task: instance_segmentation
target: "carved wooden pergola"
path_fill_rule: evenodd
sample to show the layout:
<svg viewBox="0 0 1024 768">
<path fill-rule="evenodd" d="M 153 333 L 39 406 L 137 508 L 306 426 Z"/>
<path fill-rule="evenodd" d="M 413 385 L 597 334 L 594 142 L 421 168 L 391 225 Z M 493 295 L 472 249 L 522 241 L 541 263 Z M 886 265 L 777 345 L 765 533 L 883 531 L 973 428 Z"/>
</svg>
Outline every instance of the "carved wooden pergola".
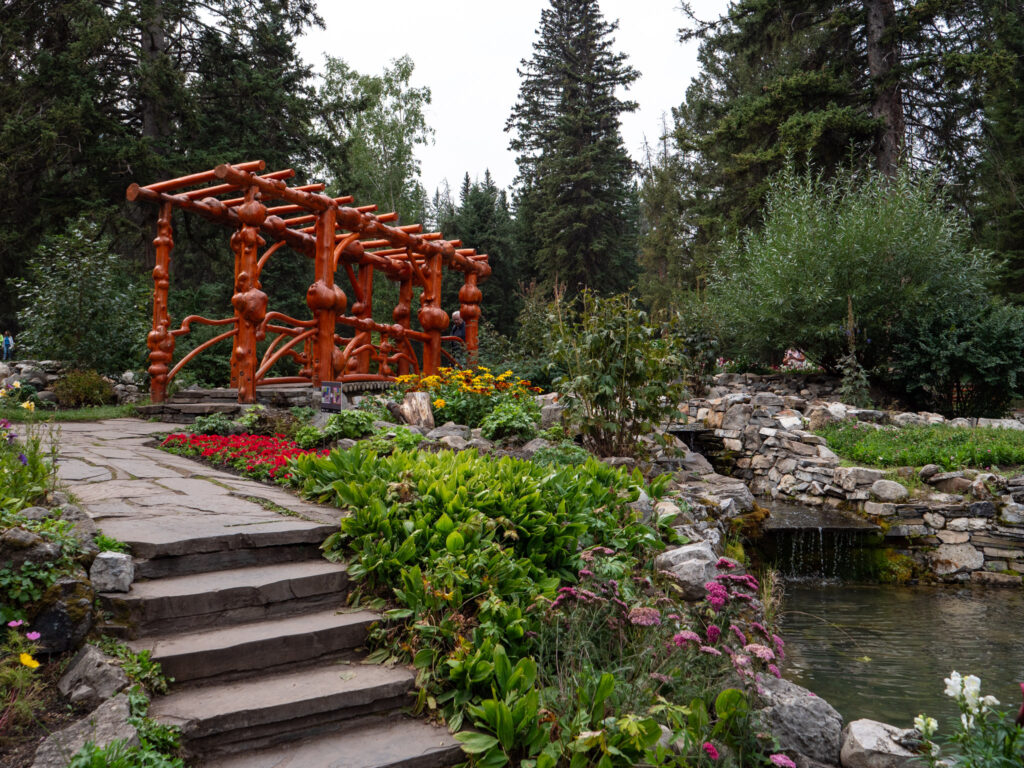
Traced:
<svg viewBox="0 0 1024 768">
<path fill-rule="evenodd" d="M 482 293 L 477 284 L 491 274 L 488 258 L 434 233 L 422 233 L 422 225 L 387 226 L 398 218 L 396 213 L 376 214 L 376 205 L 350 207 L 352 197 L 332 198 L 321 193 L 325 184 L 289 187 L 284 180 L 294 176 L 293 169 L 265 173 L 263 160 L 232 165 L 225 164 L 204 172 L 144 186 L 133 184 L 127 189 L 127 200 L 154 202 L 160 206 L 155 247 L 152 329 L 147 337 L 152 402 L 164 401 L 169 381 L 195 356 L 222 340 L 231 339 L 231 387 L 237 387 L 239 403 L 254 402 L 257 385 L 387 380 L 406 373 L 436 374 L 443 354 L 442 341 L 463 341 L 445 334 L 450 316 L 439 306 L 444 266 L 463 274 L 459 296 L 461 317 L 465 323 L 465 345 L 471 363 L 475 358 Z M 168 312 L 171 254 L 173 247 L 172 213 L 176 207 L 235 229 L 229 240 L 234 256 L 233 316 L 217 320 L 189 315 L 175 328 Z M 260 273 L 268 260 L 284 245 L 314 260 L 314 276 L 306 297 L 313 318 L 300 320 L 268 309 L 269 298 L 261 289 Z M 378 271 L 400 286 L 390 325 L 374 322 L 372 315 L 374 274 Z M 174 350 L 177 337 L 190 333 L 192 324 L 223 326 L 226 330 L 196 347 L 175 363 Z M 268 377 L 273 365 L 287 355 L 302 366 L 297 376 Z M 347 314 L 348 296 L 334 281 L 339 268 L 345 271 L 355 301 Z M 411 323 L 414 287 L 422 287 L 415 329 Z M 270 334 L 275 336 L 261 357 L 256 346 Z M 352 338 L 336 335 L 338 325 L 353 329 Z M 422 363 L 412 344 L 422 347 Z"/>
</svg>

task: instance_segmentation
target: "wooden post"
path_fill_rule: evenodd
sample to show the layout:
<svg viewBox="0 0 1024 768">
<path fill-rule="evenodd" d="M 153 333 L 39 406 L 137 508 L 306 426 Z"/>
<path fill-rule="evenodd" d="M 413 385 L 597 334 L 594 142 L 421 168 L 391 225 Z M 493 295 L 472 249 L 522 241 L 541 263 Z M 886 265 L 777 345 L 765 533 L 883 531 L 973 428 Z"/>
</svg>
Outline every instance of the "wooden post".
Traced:
<svg viewBox="0 0 1024 768">
<path fill-rule="evenodd" d="M 152 328 L 147 337 L 150 364 L 148 370 L 150 377 L 151 399 L 153 403 L 161 403 L 166 399 L 167 377 L 174 352 L 175 340 L 171 333 L 168 306 L 170 255 L 174 245 L 173 239 L 172 218 L 173 207 L 171 203 L 165 202 L 160 205 L 160 212 L 157 223 L 157 234 L 153 242 L 155 249 L 155 265 L 152 273 L 154 282 Z"/>
<path fill-rule="evenodd" d="M 236 209 L 242 226 L 231 236 L 231 244 L 235 254 L 235 277 L 234 292 L 231 301 L 235 311 L 236 334 L 231 357 L 232 385 L 238 388 L 238 402 L 243 403 L 255 402 L 256 373 L 258 368 L 257 343 L 262 337 L 258 332 L 258 328 L 266 314 L 268 298 L 260 289 L 258 278 L 259 248 L 266 244 L 259 234 L 259 229 L 266 217 L 266 209 L 255 197 L 257 188 L 251 187 L 246 191 L 245 202 Z"/>
<path fill-rule="evenodd" d="M 312 375 L 314 387 L 319 387 L 321 382 L 335 380 L 334 364 L 336 315 L 345 311 L 347 300 L 344 292 L 334 284 L 334 264 L 333 255 L 335 240 L 336 208 L 329 206 L 319 212 L 317 217 L 315 253 L 315 280 L 307 292 L 307 303 L 313 314 L 318 328 L 312 351 Z"/>
<path fill-rule="evenodd" d="M 478 275 L 474 272 L 465 273 L 465 281 L 459 292 L 460 308 L 460 314 L 465 323 L 465 344 L 467 352 L 467 364 L 473 367 L 477 362 L 479 317 L 481 313 L 480 306 L 482 299 L 482 293 L 477 284 Z"/>
</svg>

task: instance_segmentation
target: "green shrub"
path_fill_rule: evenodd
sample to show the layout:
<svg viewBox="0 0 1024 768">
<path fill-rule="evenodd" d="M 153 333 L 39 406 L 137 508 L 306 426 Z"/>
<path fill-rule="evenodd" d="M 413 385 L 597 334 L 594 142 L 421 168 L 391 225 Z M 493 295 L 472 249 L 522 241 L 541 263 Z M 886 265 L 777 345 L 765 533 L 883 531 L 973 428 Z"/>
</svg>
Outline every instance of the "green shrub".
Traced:
<svg viewBox="0 0 1024 768">
<path fill-rule="evenodd" d="M 380 429 L 370 438 L 365 441 L 367 449 L 373 451 L 382 456 L 387 456 L 396 451 L 407 451 L 414 450 L 426 437 L 405 427 L 395 425 L 393 428 Z"/>
<path fill-rule="evenodd" d="M 103 534 L 97 534 L 94 538 L 94 542 L 99 550 L 102 552 L 108 551 L 112 552 L 127 553 L 131 552 L 128 544 L 115 538 L 109 537 Z"/>
<path fill-rule="evenodd" d="M 890 332 L 907 318 L 928 317 L 951 303 L 986 295 L 985 282 L 991 270 L 986 255 L 970 248 L 967 224 L 945 201 L 936 179 L 905 170 L 891 179 L 876 171 L 841 172 L 830 180 L 796 173 L 791 164 L 771 181 L 762 229 L 728 242 L 714 274 L 710 294 L 721 320 L 727 356 L 743 355 L 768 364 L 787 347 L 798 347 L 813 361 L 832 371 L 850 346 L 846 331 L 848 308 L 852 305 L 859 360 L 869 371 L 894 357 Z"/>
<path fill-rule="evenodd" d="M 983 301 L 973 297 L 968 301 L 951 302 L 924 316 L 908 318 L 896 329 L 890 378 L 908 397 L 916 408 L 936 411 L 948 416 L 997 417 L 1005 414 L 1012 400 L 1024 392 L 1024 309 L 995 301 Z"/>
<path fill-rule="evenodd" d="M 55 486 L 56 435 L 51 434 L 46 442 L 51 446 L 46 447 L 39 427 L 26 424 L 17 427 L 7 420 L 0 417 L 0 514 L 7 515 L 35 505 L 44 500 L 47 492 Z"/>
<path fill-rule="evenodd" d="M 151 651 L 143 650 L 137 653 L 133 651 L 125 644 L 110 636 L 103 636 L 98 644 L 103 652 L 120 660 L 122 669 L 131 681 L 141 686 L 151 694 L 166 694 L 169 689 L 169 683 L 173 682 L 173 678 L 166 678 L 163 674 L 161 664 L 151 659 Z"/>
<path fill-rule="evenodd" d="M 540 420 L 540 408 L 533 396 L 517 399 L 506 398 L 499 401 L 492 410 L 480 423 L 483 436 L 490 440 L 500 440 L 508 438 L 531 439 L 537 432 L 537 426 Z"/>
<path fill-rule="evenodd" d="M 543 447 L 532 455 L 529 461 L 545 466 L 557 465 L 561 466 L 582 464 L 592 458 L 591 454 L 573 441 L 564 439 L 555 444 Z"/>
<path fill-rule="evenodd" d="M 657 426 L 679 416 L 678 405 L 685 395 L 684 379 L 688 368 L 684 341 L 675 325 L 661 327 L 650 322 L 646 313 L 628 296 L 600 297 L 588 290 L 581 294 L 577 312 L 559 300 L 553 318 L 556 340 L 553 356 L 567 373 L 556 383 L 566 406 L 564 418 L 582 434 L 585 446 L 601 456 L 632 455 L 642 448 L 640 436 L 652 433 Z"/>
<path fill-rule="evenodd" d="M 73 370 L 68 372 L 55 383 L 53 389 L 60 406 L 66 408 L 77 408 L 87 406 L 98 406 L 108 404 L 114 400 L 113 386 L 96 371 L 91 370 Z"/>
<path fill-rule="evenodd" d="M 1010 466 L 1024 464 L 1024 431 L 998 428 L 966 428 L 943 425 L 895 427 L 876 427 L 858 422 L 844 422 L 830 425 L 818 432 L 828 440 L 828 446 L 842 458 L 860 464 L 885 467 L 902 466 L 921 466 L 931 463 L 937 464 L 948 470 L 970 467 Z"/>
<path fill-rule="evenodd" d="M 357 439 L 373 434 L 373 424 L 375 417 L 373 413 L 360 410 L 352 409 L 339 412 L 328 417 L 323 432 L 328 441 L 335 441 L 342 438 Z"/>
<path fill-rule="evenodd" d="M 186 427 L 184 431 L 192 434 L 219 435 L 223 436 L 231 434 L 234 428 L 234 423 L 230 417 L 223 413 L 216 413 L 205 416 L 197 416 L 194 421 L 190 426 Z"/>
<path fill-rule="evenodd" d="M 144 351 L 148 320 L 148 292 L 143 276 L 133 274 L 93 216 L 84 215 L 70 224 L 65 234 L 45 238 L 27 265 L 26 278 L 14 280 L 15 293 L 23 304 L 17 315 L 22 331 L 18 340 L 25 353 L 41 359 L 69 360 L 77 365 L 107 373 L 137 368 Z"/>
</svg>

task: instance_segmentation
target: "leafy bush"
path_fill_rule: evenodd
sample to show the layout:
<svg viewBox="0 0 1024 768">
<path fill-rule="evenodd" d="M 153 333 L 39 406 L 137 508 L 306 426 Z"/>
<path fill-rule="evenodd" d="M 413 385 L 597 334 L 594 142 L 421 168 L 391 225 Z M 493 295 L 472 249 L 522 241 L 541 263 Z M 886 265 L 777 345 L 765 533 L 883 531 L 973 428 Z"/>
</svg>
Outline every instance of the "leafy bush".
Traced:
<svg viewBox="0 0 1024 768">
<path fill-rule="evenodd" d="M 40 400 L 37 394 L 37 390 L 32 385 L 24 384 L 18 381 L 10 382 L 5 381 L 0 388 L 0 411 L 7 411 L 10 418 L 16 418 L 19 412 L 14 409 L 23 409 L 27 411 L 34 411 L 38 408 L 50 408 L 52 404 Z"/>
<path fill-rule="evenodd" d="M 684 379 L 687 367 L 685 343 L 676 326 L 660 327 L 649 322 L 647 314 L 628 296 L 600 297 L 588 290 L 581 293 L 578 311 L 574 312 L 559 300 L 554 317 L 556 340 L 553 356 L 567 373 L 556 382 L 566 408 L 564 418 L 581 432 L 586 447 L 603 456 L 632 455 L 641 449 L 640 436 L 651 433 L 658 425 L 679 415 L 678 405 L 685 395 Z"/>
<path fill-rule="evenodd" d="M 87 406 L 96 406 L 108 404 L 114 400 L 114 394 L 112 385 L 94 370 L 76 370 L 68 372 L 55 383 L 53 388 L 59 404 L 65 408 L 77 408 Z"/>
<path fill-rule="evenodd" d="M 844 459 L 860 464 L 885 467 L 896 466 L 920 466 L 933 463 L 950 470 L 968 467 L 1010 466 L 1024 464 L 1024 431 L 998 428 L 966 428 L 943 425 L 895 427 L 876 427 L 859 422 L 844 422 L 829 425 L 817 433 L 826 438 L 829 447 Z"/>
<path fill-rule="evenodd" d="M 197 416 L 192 424 L 184 429 L 187 433 L 198 435 L 219 435 L 223 436 L 230 435 L 234 428 L 234 423 L 230 417 L 223 413 L 214 413 L 206 416 Z"/>
<path fill-rule="evenodd" d="M 929 315 L 907 318 L 896 331 L 890 377 L 918 408 L 937 411 L 948 416 L 997 417 L 1006 413 L 1012 400 L 1024 393 L 1024 309 L 991 300 L 979 307 L 977 299 L 968 301 L 952 302 L 937 308 Z"/>
<path fill-rule="evenodd" d="M 101 534 L 97 534 L 94 538 L 94 542 L 100 552 L 108 552 L 130 553 L 130 546 L 126 543 L 117 539 Z"/>
<path fill-rule="evenodd" d="M 537 426 L 540 420 L 540 408 L 533 396 L 517 399 L 503 398 L 481 422 L 482 435 L 489 440 L 501 440 L 506 438 L 531 439 L 537 432 Z"/>
<path fill-rule="evenodd" d="M 531 462 L 545 466 L 557 465 L 562 466 L 568 465 L 583 464 L 591 458 L 591 454 L 573 441 L 564 439 L 555 444 L 544 447 L 539 450 L 530 458 Z"/>
<path fill-rule="evenodd" d="M 711 296 L 720 317 L 728 355 L 744 355 L 768 363 L 787 346 L 802 349 L 810 359 L 832 370 L 849 347 L 846 318 L 850 304 L 855 318 L 856 347 L 862 364 L 870 370 L 892 358 L 890 331 L 907 318 L 930 317 L 939 309 L 966 297 L 984 296 L 989 267 L 986 255 L 970 248 L 966 222 L 947 205 L 935 179 L 905 169 L 892 179 L 876 172 L 842 172 L 831 180 L 796 173 L 791 164 L 771 181 L 762 229 L 727 243 L 711 284 Z"/>
<path fill-rule="evenodd" d="M 357 439 L 373 434 L 373 424 L 375 417 L 373 413 L 366 411 L 353 409 L 339 412 L 328 417 L 323 432 L 328 441 L 333 441 L 344 438 Z"/>
<path fill-rule="evenodd" d="M 167 694 L 172 678 L 166 678 L 163 674 L 161 664 L 151 659 L 151 651 L 143 650 L 137 653 L 133 651 L 125 644 L 110 636 L 103 636 L 98 643 L 101 650 L 108 655 L 120 660 L 122 669 L 131 681 L 141 686 L 151 694 Z"/>
<path fill-rule="evenodd" d="M 373 451 L 382 456 L 389 455 L 396 451 L 407 451 L 414 450 L 426 437 L 405 427 L 397 426 L 391 428 L 378 430 L 372 437 L 365 441 L 367 449 Z"/>
<path fill-rule="evenodd" d="M 14 280 L 14 288 L 23 305 L 18 315 L 21 332 L 19 342 L 27 354 L 43 359 L 69 360 L 80 366 L 110 373 L 137 368 L 146 346 L 148 291 L 141 277 L 131 273 L 93 217 L 83 215 L 69 226 L 66 234 L 46 238 L 27 264 L 26 278 Z"/>
</svg>

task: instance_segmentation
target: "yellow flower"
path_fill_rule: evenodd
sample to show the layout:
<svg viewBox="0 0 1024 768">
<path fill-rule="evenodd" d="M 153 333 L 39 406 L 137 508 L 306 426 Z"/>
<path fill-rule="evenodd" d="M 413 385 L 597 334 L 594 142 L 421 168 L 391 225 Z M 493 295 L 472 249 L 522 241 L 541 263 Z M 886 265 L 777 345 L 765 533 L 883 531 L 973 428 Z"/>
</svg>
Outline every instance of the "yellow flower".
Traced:
<svg viewBox="0 0 1024 768">
<path fill-rule="evenodd" d="M 21 386 L 21 382 L 16 380 L 12 383 L 12 387 L 18 390 Z"/>
<path fill-rule="evenodd" d="M 439 409 L 445 407 L 446 403 L 444 399 L 440 398 L 433 401 L 433 406 Z"/>
<path fill-rule="evenodd" d="M 26 653 L 20 653 L 20 660 L 21 664 L 32 669 L 37 669 L 41 664 L 33 658 L 30 654 Z"/>
<path fill-rule="evenodd" d="M 36 407 L 32 401 L 26 401 L 21 404 L 21 407 L 33 413 Z"/>
</svg>

